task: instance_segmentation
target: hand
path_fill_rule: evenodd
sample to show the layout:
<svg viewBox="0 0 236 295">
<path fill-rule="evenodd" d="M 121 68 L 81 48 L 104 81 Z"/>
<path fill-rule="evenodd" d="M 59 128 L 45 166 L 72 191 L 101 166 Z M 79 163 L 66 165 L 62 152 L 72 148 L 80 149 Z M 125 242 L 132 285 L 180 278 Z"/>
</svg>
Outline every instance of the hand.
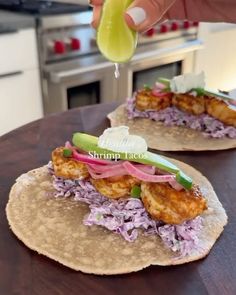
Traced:
<svg viewBox="0 0 236 295">
<path fill-rule="evenodd" d="M 221 22 L 219 21 L 236 23 L 236 0 L 135 0 L 130 7 L 129 7 L 124 16 L 128 25 L 135 30 L 141 32 L 146 31 L 156 23 L 161 22 L 167 19 L 180 19 L 178 20 L 188 19 L 194 21 L 198 21 Z M 102 10 L 103 0 L 90 0 L 91 4 L 93 7 L 93 19 L 92 23 L 93 27 L 97 28 Z"/>
<path fill-rule="evenodd" d="M 131 6 L 129 7 L 124 16 L 127 23 L 130 27 L 137 31 L 142 32 L 146 30 L 152 26 L 159 21 L 163 21 L 168 18 L 166 18 L 165 14 L 168 10 L 175 2 L 177 0 L 134 0 Z M 93 16 L 92 27 L 97 28 L 99 23 L 102 7 L 104 0 L 91 0 L 90 3 L 93 8 Z M 116 0 L 121 1 L 123 0 Z"/>
</svg>

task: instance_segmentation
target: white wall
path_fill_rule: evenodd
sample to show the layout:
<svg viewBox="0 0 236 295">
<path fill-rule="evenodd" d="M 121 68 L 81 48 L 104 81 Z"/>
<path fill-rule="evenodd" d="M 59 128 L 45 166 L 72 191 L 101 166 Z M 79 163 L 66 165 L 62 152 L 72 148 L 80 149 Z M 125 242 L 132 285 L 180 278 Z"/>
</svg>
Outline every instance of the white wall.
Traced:
<svg viewBox="0 0 236 295">
<path fill-rule="evenodd" d="M 204 42 L 204 49 L 200 50 L 196 55 L 195 72 L 205 71 L 207 80 L 207 84 L 208 88 L 224 90 L 230 90 L 236 88 L 236 25 L 228 24 L 213 24 L 205 23 L 200 25 L 199 30 L 199 36 Z"/>
</svg>

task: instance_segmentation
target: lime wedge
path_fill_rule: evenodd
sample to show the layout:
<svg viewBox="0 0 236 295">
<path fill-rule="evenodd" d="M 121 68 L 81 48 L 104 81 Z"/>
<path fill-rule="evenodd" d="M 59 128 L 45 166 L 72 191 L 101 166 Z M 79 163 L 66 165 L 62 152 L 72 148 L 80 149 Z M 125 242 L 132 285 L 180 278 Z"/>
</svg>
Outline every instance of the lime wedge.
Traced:
<svg viewBox="0 0 236 295">
<path fill-rule="evenodd" d="M 125 11 L 128 7 L 134 0 L 105 0 L 103 6 L 101 18 L 97 34 L 97 44 L 102 54 L 109 60 L 116 63 L 122 63 L 128 61 L 133 55 L 136 47 L 137 41 L 137 33 L 129 28 L 125 21 L 124 16 Z"/>
</svg>

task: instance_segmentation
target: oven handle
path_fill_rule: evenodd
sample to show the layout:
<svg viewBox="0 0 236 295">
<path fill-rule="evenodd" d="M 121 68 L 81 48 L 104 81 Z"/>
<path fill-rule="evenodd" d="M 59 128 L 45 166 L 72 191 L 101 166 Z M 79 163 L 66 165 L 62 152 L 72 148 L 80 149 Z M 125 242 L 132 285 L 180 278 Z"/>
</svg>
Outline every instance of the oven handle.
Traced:
<svg viewBox="0 0 236 295">
<path fill-rule="evenodd" d="M 131 63 L 132 65 L 139 62 L 145 60 L 143 59 L 157 58 L 159 59 L 167 57 L 173 55 L 182 54 L 197 50 L 203 48 L 203 43 L 202 41 L 197 39 L 198 40 L 189 41 L 185 42 L 185 43 L 174 47 L 162 48 L 161 48 L 157 50 L 153 50 L 149 52 L 140 53 L 135 55 L 134 56 L 131 61 Z"/>
<path fill-rule="evenodd" d="M 0 35 L 10 34 L 14 34 L 18 33 L 18 30 L 16 28 L 10 27 L 1 27 L 0 25 Z"/>
<path fill-rule="evenodd" d="M 102 62 L 104 63 L 100 63 L 90 66 L 82 67 L 74 69 L 57 72 L 49 72 L 49 78 L 52 83 L 60 83 L 65 80 L 79 75 L 91 72 L 101 71 L 101 70 L 113 67 L 113 65 L 109 62 Z"/>
</svg>

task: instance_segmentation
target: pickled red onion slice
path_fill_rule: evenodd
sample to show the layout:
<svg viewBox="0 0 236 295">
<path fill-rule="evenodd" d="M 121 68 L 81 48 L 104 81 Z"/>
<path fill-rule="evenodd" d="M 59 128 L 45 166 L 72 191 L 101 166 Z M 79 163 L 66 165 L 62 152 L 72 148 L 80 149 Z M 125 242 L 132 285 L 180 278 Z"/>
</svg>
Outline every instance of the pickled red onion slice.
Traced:
<svg viewBox="0 0 236 295">
<path fill-rule="evenodd" d="M 139 169 L 134 165 L 127 161 L 123 163 L 123 165 L 126 169 L 129 175 L 130 175 L 139 179 L 140 180 L 148 182 L 168 182 L 175 181 L 175 175 L 151 175 L 144 172 Z"/>
<path fill-rule="evenodd" d="M 162 83 L 158 82 L 155 83 L 155 88 L 161 90 L 165 89 L 166 87 L 166 85 Z"/>
<path fill-rule="evenodd" d="M 119 161 L 118 163 L 116 162 L 115 161 L 113 165 L 109 165 L 103 166 L 105 165 L 87 164 L 97 173 L 101 173 L 109 171 L 112 169 L 119 169 L 121 166 L 124 169 L 123 165 L 124 161 Z M 147 165 L 141 164 L 132 164 L 136 167 L 146 173 L 154 175 L 156 170 L 154 166 Z M 124 173 L 125 174 L 127 175 L 126 170 L 125 168 Z"/>
<path fill-rule="evenodd" d="M 111 161 L 100 159 L 94 158 L 89 155 L 80 154 L 73 149 L 73 158 L 83 163 L 87 164 L 89 173 L 90 173 L 91 177 L 95 179 L 99 179 L 117 176 L 130 175 L 142 181 L 151 182 L 169 182 L 172 186 L 178 190 L 181 190 L 180 186 L 177 187 L 177 183 L 174 175 L 169 174 L 165 175 L 155 175 L 155 167 L 147 165 L 137 164 L 133 164 L 130 162 L 126 161 L 119 163 Z"/>
<path fill-rule="evenodd" d="M 112 162 L 114 163 L 109 165 L 93 164 L 88 164 L 89 167 L 96 173 L 103 173 L 109 171 L 113 169 L 119 169 L 121 167 L 124 169 L 122 165 L 123 161 L 118 161 L 120 162 Z"/>
<path fill-rule="evenodd" d="M 152 92 L 153 95 L 157 97 L 161 97 L 159 98 L 164 97 L 168 97 L 172 94 L 169 92 L 162 92 L 158 89 L 153 89 Z"/>
<path fill-rule="evenodd" d="M 184 189 L 183 186 L 176 181 L 170 181 L 169 183 L 172 187 L 173 188 L 178 191 L 182 191 L 180 190 Z"/>
<path fill-rule="evenodd" d="M 83 163 L 90 164 L 108 165 L 114 164 L 113 163 L 112 161 L 100 159 L 94 158 L 92 156 L 84 154 L 81 154 L 77 152 L 74 149 L 72 150 L 73 154 L 72 154 L 74 159 L 79 161 Z"/>
<path fill-rule="evenodd" d="M 110 177 L 118 176 L 122 176 L 127 175 L 126 169 L 122 166 L 117 169 L 118 168 L 112 169 L 110 169 L 102 173 L 98 173 L 92 168 L 88 166 L 88 171 L 92 178 L 95 179 L 102 179 Z"/>
</svg>

